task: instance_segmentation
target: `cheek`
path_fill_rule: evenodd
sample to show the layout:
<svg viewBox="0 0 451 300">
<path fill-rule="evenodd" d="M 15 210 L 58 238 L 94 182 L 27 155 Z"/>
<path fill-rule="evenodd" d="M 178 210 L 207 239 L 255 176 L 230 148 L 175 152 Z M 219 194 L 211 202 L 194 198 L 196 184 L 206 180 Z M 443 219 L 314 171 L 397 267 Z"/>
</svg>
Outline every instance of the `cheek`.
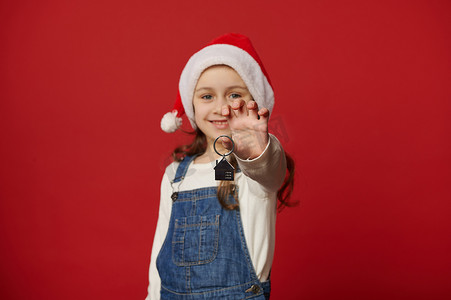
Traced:
<svg viewBox="0 0 451 300">
<path fill-rule="evenodd" d="M 242 97 L 246 102 L 253 100 L 253 98 L 251 94 L 250 93 L 248 93 L 246 94 Z"/>
<path fill-rule="evenodd" d="M 206 105 L 202 105 L 198 103 L 195 103 L 193 106 L 194 114 L 194 118 L 196 119 L 201 118 L 206 114 L 207 110 L 207 109 Z"/>
<path fill-rule="evenodd" d="M 246 104 L 250 101 L 253 101 L 253 97 L 250 95 L 248 95 L 244 97 L 241 99 L 245 100 Z"/>
</svg>

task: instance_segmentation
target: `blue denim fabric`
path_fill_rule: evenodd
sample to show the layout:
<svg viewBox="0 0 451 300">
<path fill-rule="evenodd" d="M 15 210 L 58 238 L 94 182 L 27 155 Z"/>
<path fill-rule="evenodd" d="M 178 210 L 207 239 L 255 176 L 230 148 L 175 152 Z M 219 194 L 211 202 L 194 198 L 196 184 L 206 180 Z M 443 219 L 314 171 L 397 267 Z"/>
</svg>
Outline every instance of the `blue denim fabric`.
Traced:
<svg viewBox="0 0 451 300">
<path fill-rule="evenodd" d="M 168 232 L 156 262 L 161 281 L 161 299 L 193 300 L 204 299 L 248 299 L 265 300 L 269 299 L 270 289 L 270 281 L 262 283 L 258 279 L 250 258 L 245 239 L 239 210 L 226 210 L 222 208 L 217 198 L 217 187 L 209 187 L 179 192 L 173 203 Z M 194 157 L 186 157 L 179 165 L 173 183 L 183 180 L 187 170 Z"/>
</svg>

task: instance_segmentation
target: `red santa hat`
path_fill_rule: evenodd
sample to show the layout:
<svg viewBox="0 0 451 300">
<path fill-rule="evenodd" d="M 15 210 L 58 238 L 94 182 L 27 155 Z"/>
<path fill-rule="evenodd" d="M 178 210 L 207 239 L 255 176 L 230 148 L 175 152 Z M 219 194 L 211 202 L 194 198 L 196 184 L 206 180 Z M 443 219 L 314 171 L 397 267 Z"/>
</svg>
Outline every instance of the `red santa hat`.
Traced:
<svg viewBox="0 0 451 300">
<path fill-rule="evenodd" d="M 181 126 L 182 122 L 181 118 L 185 112 L 194 130 L 197 128 L 194 118 L 194 113 L 192 101 L 196 84 L 203 71 L 208 68 L 215 65 L 227 65 L 234 69 L 240 76 L 246 85 L 249 91 L 260 108 L 265 107 L 271 114 L 274 104 L 274 94 L 269 77 L 257 53 L 252 45 L 250 40 L 246 36 L 239 34 L 229 33 L 216 38 L 190 58 L 182 72 L 179 83 L 179 92 L 174 106 L 172 111 L 165 114 L 161 121 L 161 127 L 164 132 L 174 132 Z"/>
</svg>

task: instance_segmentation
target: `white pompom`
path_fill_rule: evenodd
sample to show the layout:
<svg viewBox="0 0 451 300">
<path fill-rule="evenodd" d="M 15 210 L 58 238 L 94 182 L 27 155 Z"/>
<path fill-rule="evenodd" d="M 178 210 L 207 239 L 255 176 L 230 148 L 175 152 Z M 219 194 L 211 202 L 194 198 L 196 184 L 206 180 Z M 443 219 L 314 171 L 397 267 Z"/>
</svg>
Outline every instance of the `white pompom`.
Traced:
<svg viewBox="0 0 451 300">
<path fill-rule="evenodd" d="M 174 111 L 166 113 L 161 120 L 161 126 L 162 130 L 168 133 L 174 132 L 175 131 L 181 126 L 182 122 L 182 118 L 178 118 L 177 115 L 177 110 L 174 110 Z"/>
</svg>

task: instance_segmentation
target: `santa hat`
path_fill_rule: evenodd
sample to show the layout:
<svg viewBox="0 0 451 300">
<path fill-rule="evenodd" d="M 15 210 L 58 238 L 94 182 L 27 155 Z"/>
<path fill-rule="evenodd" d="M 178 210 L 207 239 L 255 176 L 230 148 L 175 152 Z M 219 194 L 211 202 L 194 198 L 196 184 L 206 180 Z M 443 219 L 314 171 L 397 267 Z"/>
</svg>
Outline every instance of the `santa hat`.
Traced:
<svg viewBox="0 0 451 300">
<path fill-rule="evenodd" d="M 260 108 L 265 107 L 271 114 L 274 104 L 274 93 L 267 73 L 257 53 L 252 45 L 250 40 L 246 36 L 239 34 L 229 33 L 216 38 L 190 58 L 183 70 L 181 76 L 179 83 L 179 92 L 174 106 L 172 111 L 165 114 L 161 121 L 161 127 L 164 132 L 173 132 L 181 126 L 182 122 L 181 117 L 185 112 L 193 128 L 197 128 L 194 118 L 194 113 L 192 101 L 196 84 L 202 73 L 206 69 L 214 65 L 227 65 L 234 69 L 240 76 L 246 85 L 250 93 Z"/>
</svg>

